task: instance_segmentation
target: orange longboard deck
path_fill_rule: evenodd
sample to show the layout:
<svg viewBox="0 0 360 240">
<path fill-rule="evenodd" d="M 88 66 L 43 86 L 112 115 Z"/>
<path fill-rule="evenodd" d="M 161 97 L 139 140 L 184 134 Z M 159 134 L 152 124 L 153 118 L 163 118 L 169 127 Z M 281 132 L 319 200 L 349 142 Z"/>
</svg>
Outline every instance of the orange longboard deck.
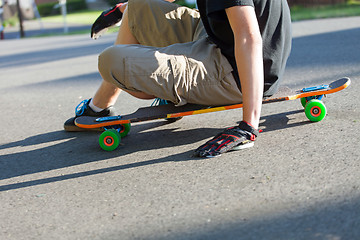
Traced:
<svg viewBox="0 0 360 240">
<path fill-rule="evenodd" d="M 192 115 L 214 112 L 233 109 L 242 108 L 243 104 L 237 104 L 212 107 L 200 105 L 188 104 L 183 106 L 177 107 L 172 104 L 139 108 L 138 110 L 130 114 L 119 116 L 99 118 L 97 117 L 89 117 L 85 116 L 76 118 L 75 123 L 78 127 L 89 129 L 96 128 L 139 122 L 161 119 L 182 117 Z M 308 88 L 305 88 L 295 91 L 285 87 L 281 89 L 278 93 L 273 96 L 263 100 L 263 104 L 292 100 L 308 97 L 325 95 L 337 92 L 342 90 L 349 86 L 352 81 L 348 78 L 342 78 L 327 85 L 321 85 Z"/>
</svg>

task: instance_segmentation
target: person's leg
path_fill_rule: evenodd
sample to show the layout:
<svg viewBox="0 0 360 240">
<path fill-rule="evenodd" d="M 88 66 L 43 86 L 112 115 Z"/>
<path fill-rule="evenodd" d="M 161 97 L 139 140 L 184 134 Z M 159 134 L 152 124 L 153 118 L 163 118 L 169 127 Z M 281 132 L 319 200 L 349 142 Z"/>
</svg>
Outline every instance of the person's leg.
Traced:
<svg viewBox="0 0 360 240">
<path fill-rule="evenodd" d="M 176 99 L 172 95 L 174 87 L 172 81 L 168 81 L 167 77 L 172 71 L 169 67 L 169 62 L 164 59 L 143 58 L 149 54 L 147 46 L 157 46 L 155 47 L 168 46 L 180 42 L 184 43 L 194 41 L 205 33 L 197 11 L 185 8 L 178 5 L 160 0 L 130 0 L 127 5 L 115 44 L 99 55 L 99 71 L 102 76 L 103 81 L 95 95 L 91 100 L 85 100 L 76 107 L 76 115 L 65 122 L 63 127 L 67 131 L 82 131 L 74 123 L 75 119 L 80 116 L 95 116 L 99 117 L 115 115 L 112 105 L 114 105 L 122 89 L 135 97 L 143 99 L 151 99 L 155 97 L 160 97 L 165 91 L 173 103 Z M 153 77 L 157 77 L 159 73 L 165 71 L 166 74 L 161 73 L 159 77 L 164 78 L 167 88 L 158 89 L 160 84 L 156 80 L 151 84 L 141 88 L 141 83 Z M 140 64 L 140 68 L 146 67 L 145 72 L 140 69 L 132 69 L 136 64 Z M 137 62 L 134 66 L 130 64 Z"/>
<path fill-rule="evenodd" d="M 190 9 L 166 2 L 154 0 L 155 1 L 133 0 L 128 5 L 123 15 L 122 23 L 121 23 L 115 45 L 132 44 L 137 44 L 151 46 L 166 46 L 180 42 L 189 42 L 194 40 L 205 34 L 205 32 L 201 23 L 199 13 L 195 10 Z M 114 105 L 121 91 L 112 80 L 108 79 L 109 77 L 102 74 L 104 80 L 92 101 L 94 105 L 100 108 L 105 108 L 109 106 Z M 122 89 L 136 98 L 145 99 L 152 99 L 156 97 L 140 91 L 133 91 L 126 89 Z M 174 16 L 181 16 L 175 21 Z M 173 20 L 169 21 L 170 15 Z M 144 20 L 144 16 L 149 16 Z M 139 14 L 139 9 L 141 9 Z M 131 21 L 129 19 L 130 15 Z"/>
<path fill-rule="evenodd" d="M 104 109 L 110 106 L 114 105 L 118 97 L 122 90 L 113 84 L 107 81 L 103 80 L 100 86 L 92 100 L 94 105 L 100 108 Z M 126 44 L 140 44 L 137 40 L 133 35 L 129 28 L 128 19 L 128 13 L 127 8 L 123 15 L 122 23 L 121 23 L 115 43 L 115 45 Z M 135 97 L 143 99 L 151 99 L 155 97 L 141 92 L 125 91 L 127 92 Z"/>
<path fill-rule="evenodd" d="M 204 38 L 197 41 L 186 43 L 175 44 L 162 48 L 138 45 L 115 45 L 105 50 L 99 57 L 99 69 L 104 78 L 120 88 L 139 93 L 145 93 L 149 96 L 154 96 L 171 102 L 179 106 L 188 103 L 207 105 L 222 105 L 241 102 L 242 97 L 232 73 L 233 69 L 228 61 L 221 53 L 221 50 Z"/>
</svg>

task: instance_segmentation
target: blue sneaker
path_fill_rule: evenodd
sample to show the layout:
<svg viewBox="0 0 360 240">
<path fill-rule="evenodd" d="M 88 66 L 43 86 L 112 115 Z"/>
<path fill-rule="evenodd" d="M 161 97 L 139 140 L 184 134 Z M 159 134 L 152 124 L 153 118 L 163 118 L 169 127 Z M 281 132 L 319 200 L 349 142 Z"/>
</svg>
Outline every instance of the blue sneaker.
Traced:
<svg viewBox="0 0 360 240">
<path fill-rule="evenodd" d="M 152 106 L 157 106 L 166 105 L 170 103 L 166 100 L 159 98 L 155 98 L 155 99 L 151 105 Z M 168 118 L 164 119 L 171 123 L 179 120 L 183 118 L 184 117 L 178 117 L 174 118 Z"/>
<path fill-rule="evenodd" d="M 88 100 L 83 100 L 75 109 L 75 117 L 73 117 L 67 120 L 64 124 L 64 130 L 70 132 L 85 131 L 89 131 L 88 129 L 84 129 L 79 127 L 75 125 L 74 121 L 77 117 L 84 116 L 92 116 L 99 117 L 114 116 L 116 115 L 113 107 L 111 106 L 105 109 L 100 112 L 96 112 L 92 110 L 89 106 L 90 100 L 92 99 L 86 99 Z M 104 129 L 100 128 L 98 129 L 91 129 L 93 130 L 100 131 Z"/>
<path fill-rule="evenodd" d="M 151 106 L 155 106 L 166 105 L 168 104 L 168 101 L 160 98 L 154 98 L 156 99 L 152 102 Z"/>
</svg>

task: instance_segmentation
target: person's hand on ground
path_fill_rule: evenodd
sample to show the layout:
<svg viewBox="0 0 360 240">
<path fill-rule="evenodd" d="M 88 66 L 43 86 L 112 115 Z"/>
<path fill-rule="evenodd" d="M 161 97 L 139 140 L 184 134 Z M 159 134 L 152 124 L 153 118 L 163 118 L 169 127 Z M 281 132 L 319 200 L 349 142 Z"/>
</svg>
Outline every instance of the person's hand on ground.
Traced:
<svg viewBox="0 0 360 240">
<path fill-rule="evenodd" d="M 215 157 L 220 155 L 223 153 L 233 150 L 238 150 L 254 146 L 254 142 L 259 133 L 259 131 L 254 128 L 246 122 L 243 121 L 237 126 L 226 129 L 204 144 L 195 150 L 195 156 L 200 157 Z"/>
</svg>

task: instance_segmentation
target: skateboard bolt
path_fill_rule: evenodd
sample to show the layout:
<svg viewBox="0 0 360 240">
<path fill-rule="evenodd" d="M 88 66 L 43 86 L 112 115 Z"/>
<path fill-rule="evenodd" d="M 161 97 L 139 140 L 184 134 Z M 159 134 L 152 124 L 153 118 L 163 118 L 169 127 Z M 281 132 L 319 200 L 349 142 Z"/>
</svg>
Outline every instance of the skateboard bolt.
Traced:
<svg viewBox="0 0 360 240">
<path fill-rule="evenodd" d="M 315 108 L 313 110 L 314 115 L 317 115 L 319 113 L 319 109 Z"/>
<path fill-rule="evenodd" d="M 315 106 L 311 109 L 311 114 L 312 116 L 317 117 L 321 114 L 321 109 L 319 107 Z"/>
<path fill-rule="evenodd" d="M 106 144 L 111 145 L 113 143 L 113 139 L 111 137 L 107 137 L 105 140 Z"/>
</svg>

